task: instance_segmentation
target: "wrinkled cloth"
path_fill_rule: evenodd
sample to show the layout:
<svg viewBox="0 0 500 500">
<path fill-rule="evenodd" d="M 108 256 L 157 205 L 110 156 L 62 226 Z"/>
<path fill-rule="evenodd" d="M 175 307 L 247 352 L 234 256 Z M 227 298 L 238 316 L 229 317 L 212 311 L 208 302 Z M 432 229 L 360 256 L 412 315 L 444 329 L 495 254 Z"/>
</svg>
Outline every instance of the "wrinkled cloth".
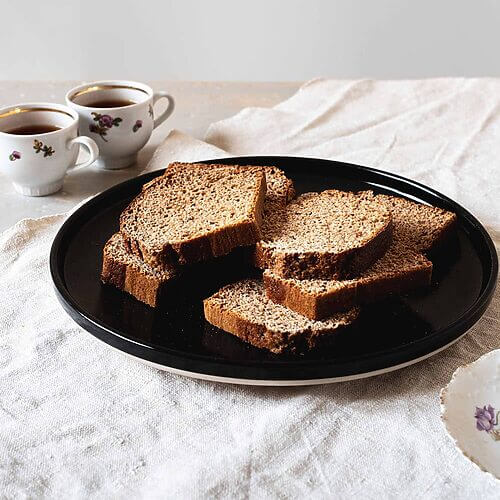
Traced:
<svg viewBox="0 0 500 500">
<path fill-rule="evenodd" d="M 315 387 L 278 388 L 237 386 L 194 380 L 158 371 L 109 348 L 73 323 L 58 304 L 53 292 L 47 263 L 51 241 L 67 215 L 21 221 L 0 236 L 0 496 L 8 498 L 394 498 L 499 498 L 500 483 L 468 461 L 453 445 L 440 420 L 439 391 L 450 379 L 454 369 L 500 346 L 500 299 L 498 290 L 487 312 L 465 337 L 445 351 L 411 367 L 369 379 Z M 189 161 L 244 154 L 272 154 L 318 156 L 369 165 L 417 179 L 453 197 L 484 222 L 498 247 L 500 243 L 500 181 L 497 160 L 500 154 L 500 80 L 442 79 L 392 82 L 315 80 L 304 85 L 296 95 L 272 109 L 244 109 L 236 116 L 210 126 L 204 143 L 173 130 L 157 151 L 147 169 L 161 168 L 171 160 Z"/>
</svg>

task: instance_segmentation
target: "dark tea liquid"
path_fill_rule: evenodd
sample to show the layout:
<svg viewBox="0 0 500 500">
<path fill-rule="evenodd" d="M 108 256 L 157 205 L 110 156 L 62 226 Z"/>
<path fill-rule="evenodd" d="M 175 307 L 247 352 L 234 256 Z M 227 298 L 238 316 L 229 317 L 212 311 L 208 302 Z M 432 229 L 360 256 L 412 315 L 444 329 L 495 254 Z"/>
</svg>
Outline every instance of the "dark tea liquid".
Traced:
<svg viewBox="0 0 500 500">
<path fill-rule="evenodd" d="M 94 102 L 90 102 L 84 106 L 90 107 L 99 108 L 112 108 L 129 106 L 137 103 L 133 101 L 122 99 L 102 99 Z"/>
<path fill-rule="evenodd" d="M 61 129 L 61 127 L 45 124 L 47 125 L 26 125 L 18 127 L 5 131 L 6 133 L 16 135 L 31 135 L 42 134 L 56 131 Z"/>
</svg>

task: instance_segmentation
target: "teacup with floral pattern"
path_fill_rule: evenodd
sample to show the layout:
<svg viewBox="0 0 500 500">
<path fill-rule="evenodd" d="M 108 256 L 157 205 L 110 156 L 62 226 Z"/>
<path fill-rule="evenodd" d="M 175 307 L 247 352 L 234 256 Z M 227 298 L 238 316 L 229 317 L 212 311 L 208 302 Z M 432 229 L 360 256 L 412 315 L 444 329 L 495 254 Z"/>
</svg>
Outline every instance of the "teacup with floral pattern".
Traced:
<svg viewBox="0 0 500 500">
<path fill-rule="evenodd" d="M 0 170 L 11 180 L 16 191 L 26 196 L 44 196 L 58 191 L 62 188 L 64 178 L 68 170 L 73 170 L 91 165 L 98 158 L 99 150 L 94 140 L 87 137 L 78 137 L 78 114 L 70 108 L 63 105 L 48 103 L 22 103 L 0 109 Z M 81 164 L 76 164 L 80 144 L 85 146 L 91 155 Z"/>
<path fill-rule="evenodd" d="M 80 134 L 93 138 L 99 144 L 100 156 L 96 164 L 101 168 L 110 169 L 119 169 L 128 167 L 136 162 L 138 152 L 148 141 L 153 130 L 167 119 L 172 113 L 174 109 L 174 100 L 170 95 L 163 91 L 154 92 L 149 86 L 138 82 L 115 80 L 98 81 L 76 87 L 70 90 L 66 96 L 66 103 L 80 115 Z M 161 98 L 167 99 L 168 105 L 165 111 L 155 118 L 153 108 L 154 104 Z"/>
</svg>

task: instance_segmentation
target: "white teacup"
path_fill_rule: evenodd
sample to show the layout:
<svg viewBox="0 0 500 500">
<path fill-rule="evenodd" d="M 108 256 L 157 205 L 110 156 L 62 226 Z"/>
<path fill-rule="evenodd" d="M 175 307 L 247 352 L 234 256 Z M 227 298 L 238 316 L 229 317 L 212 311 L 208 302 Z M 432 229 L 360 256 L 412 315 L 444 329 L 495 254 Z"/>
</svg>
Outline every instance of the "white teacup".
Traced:
<svg viewBox="0 0 500 500">
<path fill-rule="evenodd" d="M 75 87 L 66 94 L 66 103 L 79 113 L 80 119 L 80 134 L 88 136 L 96 140 L 100 150 L 100 157 L 95 165 L 107 169 L 119 169 L 128 167 L 136 162 L 138 152 L 148 141 L 153 130 L 167 119 L 172 113 L 174 109 L 174 99 L 164 91 L 155 92 L 147 85 L 136 82 L 116 80 L 94 82 Z M 166 110 L 155 119 L 153 108 L 154 104 L 161 98 L 166 98 L 169 104 Z"/>
<path fill-rule="evenodd" d="M 98 145 L 89 137 L 78 137 L 78 113 L 63 105 L 47 103 L 26 103 L 0 108 L 0 171 L 12 181 L 17 192 L 29 196 L 44 196 L 59 191 L 62 187 L 64 177 L 67 171 L 85 167 L 93 163 L 99 155 Z M 90 154 L 88 160 L 80 164 L 76 164 L 80 144 L 86 146 Z"/>
</svg>

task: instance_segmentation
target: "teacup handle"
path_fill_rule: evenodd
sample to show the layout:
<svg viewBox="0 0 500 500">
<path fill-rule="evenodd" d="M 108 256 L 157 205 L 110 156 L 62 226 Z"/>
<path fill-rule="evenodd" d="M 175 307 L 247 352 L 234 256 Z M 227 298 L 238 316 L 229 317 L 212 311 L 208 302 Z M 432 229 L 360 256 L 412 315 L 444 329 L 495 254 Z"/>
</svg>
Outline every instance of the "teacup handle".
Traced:
<svg viewBox="0 0 500 500">
<path fill-rule="evenodd" d="M 158 91 L 153 94 L 153 106 L 160 98 L 166 98 L 169 104 L 167 108 L 161 115 L 154 119 L 154 123 L 153 128 L 157 128 L 161 124 L 173 113 L 175 106 L 175 102 L 172 96 L 170 96 L 167 92 L 163 91 Z"/>
<path fill-rule="evenodd" d="M 67 171 L 74 171 L 79 169 L 84 168 L 92 164 L 98 158 L 99 154 L 99 149 L 95 141 L 89 137 L 83 136 L 79 136 L 69 140 L 66 145 L 67 149 L 71 149 L 73 145 L 77 144 L 85 146 L 88 149 L 90 157 L 84 162 L 69 167 Z"/>
</svg>

